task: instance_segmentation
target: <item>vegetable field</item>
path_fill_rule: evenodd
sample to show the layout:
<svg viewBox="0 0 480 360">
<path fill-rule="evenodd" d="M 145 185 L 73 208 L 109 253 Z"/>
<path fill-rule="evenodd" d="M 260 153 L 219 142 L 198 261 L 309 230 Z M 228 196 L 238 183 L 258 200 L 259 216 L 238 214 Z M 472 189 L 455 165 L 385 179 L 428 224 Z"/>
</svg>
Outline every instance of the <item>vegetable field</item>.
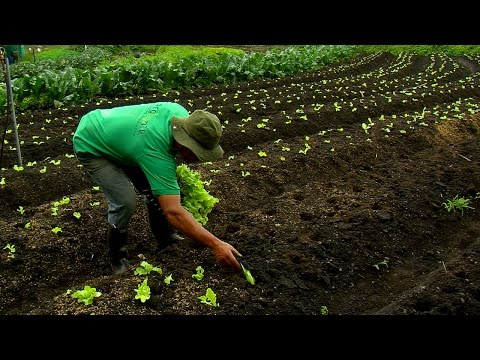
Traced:
<svg viewBox="0 0 480 360">
<path fill-rule="evenodd" d="M 17 166 L 14 135 L 11 125 L 5 137 L 0 186 L 0 314 L 180 314 L 217 315 L 456 314 L 480 314 L 480 57 L 377 53 L 361 56 L 297 76 L 124 98 L 99 99 L 97 103 L 17 113 L 18 132 L 22 143 L 23 170 Z M 106 200 L 84 174 L 72 152 L 71 137 L 80 117 L 90 109 L 156 101 L 178 101 L 190 111 L 204 108 L 218 115 L 225 128 L 221 143 L 226 155 L 218 162 L 189 166 L 200 173 L 210 194 L 219 199 L 205 225 L 213 234 L 235 246 L 244 256 L 240 259 L 254 278 L 254 284 L 243 275 L 218 266 L 210 250 L 199 246 L 187 239 L 158 252 L 148 225 L 145 207 L 140 197 L 130 225 L 129 255 L 133 270 L 115 277 L 109 266 L 106 239 Z M 90 302 L 72 294 L 87 287 L 96 289 Z M 147 276 L 151 296 L 144 301 L 136 297 Z M 161 270 L 142 275 L 136 270 L 144 261 Z M 205 301 L 215 294 L 216 302 Z"/>
</svg>

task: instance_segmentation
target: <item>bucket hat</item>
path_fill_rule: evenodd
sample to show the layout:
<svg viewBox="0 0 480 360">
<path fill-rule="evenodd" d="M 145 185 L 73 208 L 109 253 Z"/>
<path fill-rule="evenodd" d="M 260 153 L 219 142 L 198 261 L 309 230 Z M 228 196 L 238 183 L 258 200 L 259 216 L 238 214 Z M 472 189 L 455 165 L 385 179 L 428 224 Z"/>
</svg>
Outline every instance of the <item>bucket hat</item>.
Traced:
<svg viewBox="0 0 480 360">
<path fill-rule="evenodd" d="M 172 133 L 175 140 L 180 144 L 191 150 L 201 162 L 206 162 L 215 161 L 223 157 L 224 152 L 219 143 L 220 138 L 222 134 L 222 127 L 217 116 L 205 110 L 196 110 L 186 118 L 181 118 L 173 116 L 171 120 Z"/>
</svg>

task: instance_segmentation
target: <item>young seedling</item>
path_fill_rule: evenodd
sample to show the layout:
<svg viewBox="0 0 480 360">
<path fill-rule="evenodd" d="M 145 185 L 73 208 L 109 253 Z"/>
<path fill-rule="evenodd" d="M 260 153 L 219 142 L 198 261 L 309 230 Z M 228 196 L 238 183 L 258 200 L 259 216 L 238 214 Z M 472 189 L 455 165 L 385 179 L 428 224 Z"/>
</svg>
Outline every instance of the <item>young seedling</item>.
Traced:
<svg viewBox="0 0 480 360">
<path fill-rule="evenodd" d="M 320 311 L 321 315 L 328 315 L 329 312 L 327 306 L 323 306 L 325 305 L 321 306 Z"/>
<path fill-rule="evenodd" d="M 204 275 L 204 270 L 201 266 L 197 266 L 196 269 L 196 273 L 191 276 L 199 281 L 203 279 Z"/>
<path fill-rule="evenodd" d="M 368 130 L 374 125 L 376 124 L 372 122 L 371 118 L 368 118 L 368 124 L 364 123 L 361 124 L 362 128 L 366 134 L 369 134 Z"/>
<path fill-rule="evenodd" d="M 201 302 L 210 306 L 217 307 L 219 306 L 219 302 L 218 304 L 216 300 L 216 295 L 212 289 L 207 287 L 206 294 L 198 297 L 201 301 Z"/>
<path fill-rule="evenodd" d="M 138 299 L 143 303 L 150 298 L 151 291 L 150 288 L 147 283 L 148 277 L 146 277 L 141 284 L 139 284 L 137 289 L 134 289 L 134 290 L 137 294 L 136 293 L 135 299 Z"/>
<path fill-rule="evenodd" d="M 388 264 L 389 258 L 387 257 L 385 257 L 384 260 L 378 263 L 373 265 L 378 271 L 380 269 L 380 265 L 383 265 L 388 268 Z"/>
<path fill-rule="evenodd" d="M 255 284 L 255 280 L 250 271 L 241 263 L 240 262 L 241 267 L 246 279 L 249 283 L 253 285 Z"/>
<path fill-rule="evenodd" d="M 6 250 L 10 251 L 9 252 L 8 256 L 11 258 L 15 258 L 15 251 L 16 253 L 15 245 L 11 244 L 8 244 L 2 249 Z"/>
<path fill-rule="evenodd" d="M 159 267 L 155 267 L 146 261 L 142 261 L 139 267 L 136 268 L 134 272 L 135 275 L 147 275 L 151 273 L 153 271 L 157 272 L 160 274 L 162 274 L 162 269 Z"/>
<path fill-rule="evenodd" d="M 59 232 L 63 232 L 62 231 L 61 227 L 56 226 L 56 227 L 51 230 L 55 235 L 58 235 Z"/>
<path fill-rule="evenodd" d="M 303 144 L 305 145 L 305 148 L 300 150 L 299 149 L 299 153 L 301 153 L 305 155 L 306 155 L 307 151 L 311 148 L 308 143 Z"/>
<path fill-rule="evenodd" d="M 464 209 L 474 209 L 473 207 L 469 206 L 470 202 L 470 200 L 462 197 L 459 198 L 457 194 L 453 199 L 443 203 L 442 205 L 446 208 L 448 212 L 452 211 L 452 209 L 455 213 L 457 209 L 461 211 L 462 217 L 464 213 Z"/>
<path fill-rule="evenodd" d="M 59 205 L 65 205 L 69 203 L 70 203 L 70 198 L 67 196 L 63 196 L 61 200 L 59 201 Z"/>
<path fill-rule="evenodd" d="M 169 275 L 164 278 L 164 283 L 168 285 L 173 281 L 174 281 L 172 275 L 172 274 Z"/>
<path fill-rule="evenodd" d="M 52 214 L 52 216 L 57 216 L 61 205 L 65 205 L 70 203 L 70 198 L 67 196 L 63 196 L 61 200 L 53 202 L 53 207 L 51 208 Z"/>
<path fill-rule="evenodd" d="M 21 206 L 18 206 L 20 207 L 16 210 L 22 215 L 22 222 L 26 223 L 25 224 L 24 227 L 27 228 L 31 225 L 27 225 L 30 224 L 28 220 L 24 217 L 25 213 L 25 209 Z"/>
<path fill-rule="evenodd" d="M 79 301 L 77 302 L 82 302 L 86 305 L 89 305 L 93 303 L 93 299 L 97 297 L 101 296 L 101 292 L 96 291 L 96 288 L 86 285 L 83 290 L 78 290 L 74 292 L 71 296 L 76 299 Z"/>
</svg>

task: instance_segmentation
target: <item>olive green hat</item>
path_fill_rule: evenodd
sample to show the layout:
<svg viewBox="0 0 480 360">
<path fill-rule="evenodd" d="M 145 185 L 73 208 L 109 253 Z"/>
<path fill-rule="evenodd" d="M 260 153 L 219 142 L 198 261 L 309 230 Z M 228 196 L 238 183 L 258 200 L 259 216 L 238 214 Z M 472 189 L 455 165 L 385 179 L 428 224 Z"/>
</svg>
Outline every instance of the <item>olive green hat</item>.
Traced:
<svg viewBox="0 0 480 360">
<path fill-rule="evenodd" d="M 215 161 L 223 157 L 224 152 L 219 143 L 220 138 L 222 134 L 222 127 L 217 116 L 205 110 L 196 110 L 186 118 L 172 117 L 171 122 L 172 131 L 174 139 L 180 144 L 191 150 L 201 162 Z"/>
</svg>

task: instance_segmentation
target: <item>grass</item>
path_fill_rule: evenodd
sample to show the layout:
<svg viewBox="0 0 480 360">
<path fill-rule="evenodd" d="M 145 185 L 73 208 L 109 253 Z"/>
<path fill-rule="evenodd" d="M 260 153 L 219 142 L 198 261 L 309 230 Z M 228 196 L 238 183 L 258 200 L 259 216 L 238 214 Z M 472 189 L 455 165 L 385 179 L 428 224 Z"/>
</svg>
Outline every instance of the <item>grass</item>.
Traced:
<svg viewBox="0 0 480 360">
<path fill-rule="evenodd" d="M 42 60 L 46 59 L 55 60 L 71 56 L 76 56 L 79 52 L 69 46 L 61 45 L 25 45 L 25 56 L 23 60 L 28 61 L 33 61 L 35 55 L 35 60 Z M 40 49 L 40 51 L 37 50 Z M 32 53 L 35 52 L 35 54 Z"/>
<path fill-rule="evenodd" d="M 461 211 L 462 217 L 464 213 L 464 209 L 474 209 L 473 207 L 469 206 L 470 204 L 470 200 L 462 197 L 458 197 L 458 195 L 456 195 L 453 199 L 443 203 L 442 205 L 446 208 L 448 212 L 452 211 L 453 209 L 454 213 L 457 209 Z"/>
</svg>

